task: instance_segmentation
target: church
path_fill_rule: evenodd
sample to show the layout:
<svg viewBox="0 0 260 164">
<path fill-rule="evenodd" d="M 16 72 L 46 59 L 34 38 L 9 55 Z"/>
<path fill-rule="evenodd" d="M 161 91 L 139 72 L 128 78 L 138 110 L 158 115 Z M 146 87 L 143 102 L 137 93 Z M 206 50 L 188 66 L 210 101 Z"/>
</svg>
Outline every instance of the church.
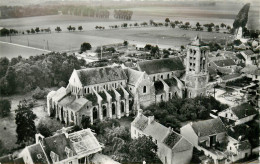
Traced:
<svg viewBox="0 0 260 164">
<path fill-rule="evenodd" d="M 187 55 L 185 61 L 186 68 L 179 57 L 151 60 L 138 62 L 135 68 L 123 68 L 120 66 L 111 66 L 81 69 L 73 71 L 66 88 L 62 87 L 56 91 L 51 91 L 47 96 L 47 110 L 49 115 L 58 119 L 67 125 L 81 125 L 81 120 L 88 116 L 93 124 L 97 120 L 101 120 L 108 118 L 115 118 L 119 119 L 124 116 L 128 116 L 132 113 L 135 114 L 138 109 L 144 108 L 152 104 L 169 101 L 171 99 L 178 97 L 182 98 L 187 97 L 193 98 L 197 96 L 201 96 L 206 94 L 206 88 L 209 78 L 207 68 L 209 48 L 201 41 L 199 37 L 196 37 L 187 47 Z"/>
</svg>

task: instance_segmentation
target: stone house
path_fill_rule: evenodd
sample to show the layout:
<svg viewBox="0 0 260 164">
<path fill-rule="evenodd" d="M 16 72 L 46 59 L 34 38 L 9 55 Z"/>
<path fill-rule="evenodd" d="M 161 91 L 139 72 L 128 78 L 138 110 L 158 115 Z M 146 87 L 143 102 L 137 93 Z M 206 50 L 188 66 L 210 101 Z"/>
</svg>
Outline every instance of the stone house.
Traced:
<svg viewBox="0 0 260 164">
<path fill-rule="evenodd" d="M 237 67 L 237 65 L 233 59 L 224 59 L 222 60 L 216 60 L 209 63 L 208 66 L 212 68 L 213 69 L 217 70 L 222 73 L 225 74 L 229 74 L 235 72 L 235 71 Z"/>
<path fill-rule="evenodd" d="M 239 125 L 231 127 L 227 130 L 228 138 L 227 150 L 228 152 L 228 158 L 233 162 L 235 162 L 241 159 L 243 159 L 251 155 L 251 145 L 248 140 L 243 134 L 244 134 L 245 128 L 248 128 L 247 125 L 243 124 L 241 125 Z"/>
<path fill-rule="evenodd" d="M 241 51 L 242 56 L 245 58 L 245 64 L 248 65 L 259 65 L 260 56 L 259 53 L 255 53 L 251 50 L 244 50 L 246 51 Z"/>
<path fill-rule="evenodd" d="M 36 134 L 36 143 L 25 148 L 19 153 L 18 157 L 23 159 L 26 164 L 34 164 L 41 163 L 50 164 L 55 163 L 68 164 L 89 163 L 89 156 L 93 155 L 98 152 L 102 151 L 102 147 L 99 143 L 91 130 L 92 129 L 85 129 L 80 131 L 74 132 L 69 134 L 65 132 L 46 138 L 39 134 Z"/>
<path fill-rule="evenodd" d="M 135 139 L 144 135 L 147 136 L 151 136 L 154 142 L 157 144 L 158 148 L 157 153 L 159 158 L 162 162 L 164 164 L 184 164 L 189 163 L 192 157 L 193 149 L 193 147 L 191 143 L 187 141 L 184 137 L 179 134 L 175 132 L 170 128 L 168 128 L 162 125 L 154 120 L 154 116 L 151 116 L 147 117 L 142 114 L 142 110 L 140 109 L 136 117 L 131 124 L 131 139 Z"/>
<path fill-rule="evenodd" d="M 252 121 L 255 116 L 256 116 L 258 112 L 254 109 L 254 107 L 247 103 L 242 103 L 242 104 L 232 107 L 228 108 L 225 110 L 221 112 L 219 112 L 218 116 L 226 118 L 228 120 L 232 120 L 234 123 L 234 125 L 238 125 L 243 124 L 247 122 Z"/>
<path fill-rule="evenodd" d="M 226 132 L 226 128 L 222 121 L 218 118 L 214 118 L 214 119 L 205 120 L 196 122 L 192 122 L 180 128 L 181 135 L 183 136 L 191 143 L 200 151 L 204 151 L 202 152 L 207 156 L 211 157 L 214 161 L 214 163 L 220 163 L 218 162 L 226 159 L 226 155 L 222 152 L 214 148 L 224 143 L 225 143 L 227 135 Z"/>
</svg>

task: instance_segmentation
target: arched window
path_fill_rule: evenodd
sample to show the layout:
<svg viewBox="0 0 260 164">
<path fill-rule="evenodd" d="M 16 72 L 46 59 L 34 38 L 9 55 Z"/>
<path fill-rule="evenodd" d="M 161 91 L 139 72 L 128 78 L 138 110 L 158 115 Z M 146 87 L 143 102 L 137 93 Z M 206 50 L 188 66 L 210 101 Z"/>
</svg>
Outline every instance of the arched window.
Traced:
<svg viewBox="0 0 260 164">
<path fill-rule="evenodd" d="M 71 110 L 71 120 L 74 121 L 74 114 Z"/>
<path fill-rule="evenodd" d="M 107 117 L 107 109 L 105 105 L 103 105 L 102 109 L 103 107 L 103 116 L 104 118 Z"/>
<path fill-rule="evenodd" d="M 93 120 L 97 119 L 98 117 L 98 112 L 96 107 L 94 107 L 93 110 Z"/>
<path fill-rule="evenodd" d="M 88 87 L 87 89 L 87 93 L 90 93 L 90 91 Z"/>
<path fill-rule="evenodd" d="M 168 75 L 167 73 L 167 79 L 171 78 L 170 77 L 169 73 Z"/>
<path fill-rule="evenodd" d="M 155 75 L 153 78 L 153 81 L 155 81 Z"/>
<path fill-rule="evenodd" d="M 143 89 L 143 93 L 146 93 L 146 86 L 144 86 Z"/>
<path fill-rule="evenodd" d="M 161 100 L 163 100 L 163 95 L 161 95 Z"/>
<path fill-rule="evenodd" d="M 125 102 L 121 101 L 121 113 L 124 113 L 125 111 L 124 107 L 124 103 Z"/>
<path fill-rule="evenodd" d="M 116 113 L 116 107 L 114 103 L 112 103 L 112 115 L 115 115 Z"/>
<path fill-rule="evenodd" d="M 162 80 L 163 79 L 163 75 L 161 75 Z"/>
</svg>

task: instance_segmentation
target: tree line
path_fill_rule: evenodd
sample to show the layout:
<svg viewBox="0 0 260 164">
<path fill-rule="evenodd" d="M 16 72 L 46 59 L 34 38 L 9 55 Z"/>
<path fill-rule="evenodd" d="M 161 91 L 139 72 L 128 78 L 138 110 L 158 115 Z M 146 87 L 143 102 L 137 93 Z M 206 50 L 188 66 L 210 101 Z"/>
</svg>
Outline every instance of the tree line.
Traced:
<svg viewBox="0 0 260 164">
<path fill-rule="evenodd" d="M 114 10 L 114 18 L 117 19 L 131 20 L 133 13 L 133 11 L 127 10 Z"/>
<path fill-rule="evenodd" d="M 91 17 L 100 18 L 109 18 L 109 12 L 106 8 L 100 7 L 72 5 L 31 5 L 27 6 L 2 6 L 0 7 L 1 13 L 1 18 L 14 18 L 27 17 L 36 16 L 53 15 L 57 15 L 60 11 L 65 15 L 74 15 Z"/>
<path fill-rule="evenodd" d="M 32 56 L 28 59 L 25 59 L 20 56 L 15 58 L 9 59 L 5 57 L 0 58 L 0 95 L 10 95 L 16 93 L 22 93 L 30 91 L 38 87 L 42 88 L 46 87 L 59 86 L 65 86 L 67 83 L 74 68 L 75 69 L 79 69 L 86 64 L 85 60 L 81 59 L 77 59 L 76 55 L 68 55 L 65 53 L 61 53 L 51 52 L 51 53 L 34 56 Z"/>
</svg>

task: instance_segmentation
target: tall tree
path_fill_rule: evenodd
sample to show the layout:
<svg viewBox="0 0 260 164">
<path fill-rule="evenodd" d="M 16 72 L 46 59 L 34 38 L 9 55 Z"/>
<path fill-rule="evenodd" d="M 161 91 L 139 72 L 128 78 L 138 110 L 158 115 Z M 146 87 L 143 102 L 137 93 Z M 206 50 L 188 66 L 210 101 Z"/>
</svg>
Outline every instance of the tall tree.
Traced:
<svg viewBox="0 0 260 164">
<path fill-rule="evenodd" d="M 9 59 L 5 57 L 1 57 L 3 58 L 0 58 L 0 78 L 4 76 L 5 76 L 7 70 L 9 65 Z"/>
<path fill-rule="evenodd" d="M 8 116 L 9 112 L 10 114 L 11 105 L 11 101 L 6 99 L 0 99 L 0 115 L 1 117 L 5 117 Z"/>
<path fill-rule="evenodd" d="M 34 141 L 34 139 L 36 132 L 36 127 L 34 121 L 36 118 L 36 116 L 29 105 L 26 100 L 24 100 L 19 102 L 18 109 L 14 112 L 16 112 L 16 117 L 15 117 L 17 128 L 16 127 L 17 137 L 17 143 L 20 144 L 25 143 L 29 144 L 29 143 Z"/>
<path fill-rule="evenodd" d="M 233 24 L 233 28 L 236 29 L 240 27 L 244 28 L 246 26 L 248 19 L 248 14 L 250 6 L 250 3 L 246 3 L 248 4 L 245 4 L 239 12 L 235 19 Z"/>
</svg>

